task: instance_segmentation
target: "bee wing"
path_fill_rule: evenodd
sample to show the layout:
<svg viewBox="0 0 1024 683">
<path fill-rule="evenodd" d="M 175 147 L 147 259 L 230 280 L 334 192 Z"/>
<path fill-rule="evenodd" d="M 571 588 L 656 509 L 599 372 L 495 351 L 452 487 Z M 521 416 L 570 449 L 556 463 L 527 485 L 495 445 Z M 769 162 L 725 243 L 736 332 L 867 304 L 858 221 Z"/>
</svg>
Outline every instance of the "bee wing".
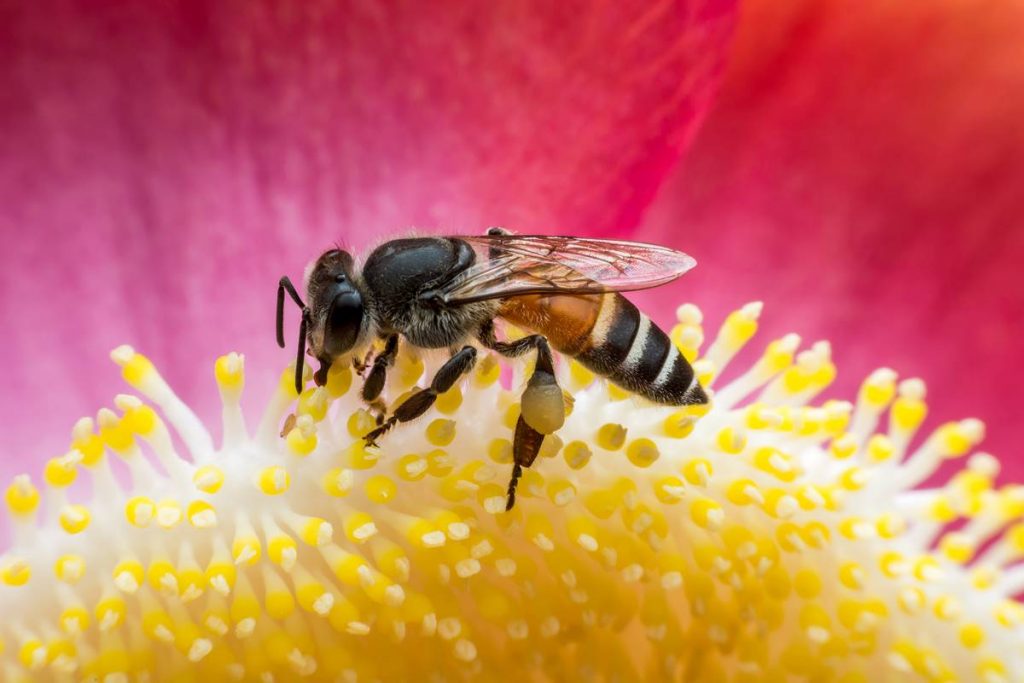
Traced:
<svg viewBox="0 0 1024 683">
<path fill-rule="evenodd" d="M 674 280 L 697 264 L 692 257 L 667 247 L 626 241 L 553 236 L 508 235 L 463 236 L 452 237 L 469 243 L 478 254 L 477 262 L 449 284 L 439 289 L 446 303 L 463 303 L 522 295 L 551 293 L 582 294 L 638 290 L 657 286 Z"/>
</svg>

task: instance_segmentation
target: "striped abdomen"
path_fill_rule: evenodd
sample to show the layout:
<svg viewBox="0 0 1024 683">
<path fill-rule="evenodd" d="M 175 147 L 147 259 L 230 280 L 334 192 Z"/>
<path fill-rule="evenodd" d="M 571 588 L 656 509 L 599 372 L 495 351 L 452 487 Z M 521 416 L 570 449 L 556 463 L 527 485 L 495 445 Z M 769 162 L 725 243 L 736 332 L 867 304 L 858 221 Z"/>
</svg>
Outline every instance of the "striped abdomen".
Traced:
<svg viewBox="0 0 1024 683">
<path fill-rule="evenodd" d="M 624 388 L 659 403 L 671 405 L 700 404 L 708 400 L 690 365 L 663 331 L 621 294 L 609 293 L 594 295 L 527 295 L 504 300 L 498 314 L 518 325 L 545 335 L 554 348 L 563 353 L 574 357 L 585 367 Z"/>
</svg>

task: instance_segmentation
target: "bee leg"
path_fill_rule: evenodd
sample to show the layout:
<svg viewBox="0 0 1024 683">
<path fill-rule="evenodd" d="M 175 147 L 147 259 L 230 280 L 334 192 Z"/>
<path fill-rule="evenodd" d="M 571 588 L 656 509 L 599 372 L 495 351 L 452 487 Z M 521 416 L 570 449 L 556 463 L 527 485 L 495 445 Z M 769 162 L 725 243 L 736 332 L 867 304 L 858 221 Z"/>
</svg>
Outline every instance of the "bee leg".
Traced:
<svg viewBox="0 0 1024 683">
<path fill-rule="evenodd" d="M 545 337 L 535 334 L 510 342 L 501 342 L 496 339 L 492 323 L 487 323 L 479 330 L 478 337 L 484 346 L 508 357 L 516 357 L 535 349 L 537 354 L 535 367 L 521 398 L 521 413 L 516 426 L 513 443 L 513 454 L 514 466 L 507 493 L 507 511 L 514 506 L 516 489 L 524 467 L 532 465 L 543 443 L 545 436 L 561 427 L 564 421 L 564 398 L 554 374 L 552 353 Z"/>
<path fill-rule="evenodd" d="M 398 335 L 393 334 L 386 337 L 383 351 L 374 359 L 372 367 L 363 385 L 361 393 L 363 400 L 370 403 L 379 397 L 384 387 L 387 370 L 393 363 L 398 351 Z"/>
<path fill-rule="evenodd" d="M 429 387 L 416 392 L 396 407 L 393 415 L 364 437 L 367 446 L 376 446 L 376 440 L 399 422 L 408 422 L 420 416 L 434 404 L 438 395 L 450 389 L 460 377 L 470 370 L 476 362 L 477 349 L 467 345 L 450 357 L 436 372 Z"/>
</svg>

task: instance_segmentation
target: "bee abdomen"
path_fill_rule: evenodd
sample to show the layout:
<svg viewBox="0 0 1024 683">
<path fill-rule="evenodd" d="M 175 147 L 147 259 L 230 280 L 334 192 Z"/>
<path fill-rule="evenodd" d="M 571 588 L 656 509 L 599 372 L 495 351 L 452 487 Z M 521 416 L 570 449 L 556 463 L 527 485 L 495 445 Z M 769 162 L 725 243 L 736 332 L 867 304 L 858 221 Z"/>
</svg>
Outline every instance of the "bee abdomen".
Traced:
<svg viewBox="0 0 1024 683">
<path fill-rule="evenodd" d="M 659 403 L 671 405 L 699 404 L 708 402 L 707 396 L 695 377 L 693 369 L 666 334 L 633 304 L 620 294 L 612 293 L 602 297 L 600 310 L 589 335 L 589 341 L 576 355 L 577 360 L 584 366 L 628 390 Z"/>
</svg>

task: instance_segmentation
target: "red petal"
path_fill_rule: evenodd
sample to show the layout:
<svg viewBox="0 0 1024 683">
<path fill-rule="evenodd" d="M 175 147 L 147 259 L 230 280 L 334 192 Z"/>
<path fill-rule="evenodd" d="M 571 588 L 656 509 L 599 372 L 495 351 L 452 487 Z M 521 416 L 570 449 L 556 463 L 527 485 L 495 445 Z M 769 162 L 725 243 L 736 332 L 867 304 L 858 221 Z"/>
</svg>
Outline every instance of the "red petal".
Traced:
<svg viewBox="0 0 1024 683">
<path fill-rule="evenodd" d="M 767 303 L 763 329 L 771 335 L 796 330 L 808 339 L 831 338 L 840 370 L 840 386 L 849 396 L 867 371 L 882 364 L 927 379 L 934 422 L 968 416 L 982 417 L 990 427 L 986 444 L 1018 478 L 1024 474 L 1024 460 L 1019 459 L 1020 406 L 1024 401 L 1019 364 L 1024 322 L 1024 139 L 1021 124 L 1024 119 L 1024 2 L 966 3 L 944 0 L 838 2 L 754 0 L 745 5 L 732 62 L 720 98 L 679 173 L 667 188 L 641 236 L 681 246 L 701 263 L 680 289 L 696 302 L 710 302 L 715 321 L 728 308 L 753 298 Z"/>
<path fill-rule="evenodd" d="M 732 0 L 651 2 L 621 3 L 472 3 L 440 12 L 411 3 L 228 3 L 62 3 L 57 10 L 30 2 L 5 13 L 0 32 L 0 198 L 5 243 L 2 258 L 5 330 L 0 347 L 7 364 L 0 423 L 10 471 L 25 467 L 9 457 L 54 455 L 67 447 L 62 428 L 121 389 L 105 359 L 110 347 L 128 341 L 154 358 L 188 401 L 208 410 L 215 395 L 208 367 L 219 352 L 243 350 L 262 381 L 291 357 L 273 342 L 273 298 L 278 276 L 298 276 L 302 265 L 336 240 L 358 245 L 416 224 L 456 232 L 504 224 L 519 230 L 605 231 L 632 225 L 689 138 L 713 91 L 733 21 Z"/>
</svg>

